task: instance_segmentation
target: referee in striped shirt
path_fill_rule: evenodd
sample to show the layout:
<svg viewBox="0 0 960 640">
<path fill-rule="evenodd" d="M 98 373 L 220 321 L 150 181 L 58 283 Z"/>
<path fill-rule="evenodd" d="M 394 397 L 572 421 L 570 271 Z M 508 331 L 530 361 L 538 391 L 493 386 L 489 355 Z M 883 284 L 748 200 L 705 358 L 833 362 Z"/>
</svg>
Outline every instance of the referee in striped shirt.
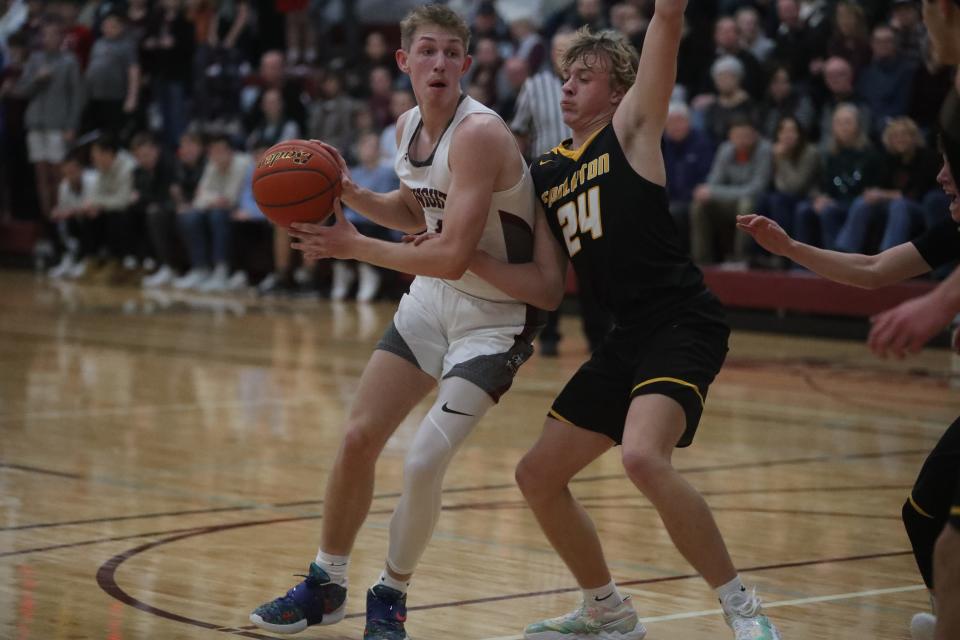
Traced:
<svg viewBox="0 0 960 640">
<path fill-rule="evenodd" d="M 551 65 L 525 80 L 518 96 L 511 128 L 518 138 L 521 148 L 528 160 L 533 161 L 571 136 L 571 130 L 564 124 L 560 103 L 562 95 L 562 81 L 556 70 L 564 50 L 575 34 L 570 31 L 556 33 L 551 42 Z M 598 345 L 611 326 L 611 321 L 607 313 L 600 308 L 591 292 L 580 283 L 578 294 L 583 330 L 588 340 L 590 352 Z M 559 311 L 552 311 L 540 336 L 540 353 L 545 356 L 556 356 L 561 336 L 558 331 Z"/>
</svg>

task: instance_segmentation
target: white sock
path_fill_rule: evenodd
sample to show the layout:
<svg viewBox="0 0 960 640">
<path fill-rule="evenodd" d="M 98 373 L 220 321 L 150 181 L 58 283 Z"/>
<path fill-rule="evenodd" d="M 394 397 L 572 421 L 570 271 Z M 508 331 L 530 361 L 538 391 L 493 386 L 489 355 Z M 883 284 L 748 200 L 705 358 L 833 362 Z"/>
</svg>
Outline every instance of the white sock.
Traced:
<svg viewBox="0 0 960 640">
<path fill-rule="evenodd" d="M 716 591 L 722 606 L 725 610 L 736 609 L 744 605 L 749 599 L 749 595 L 742 583 L 740 576 L 738 574 L 734 579 L 716 589 Z"/>
<path fill-rule="evenodd" d="M 328 554 L 319 549 L 316 558 L 316 562 L 330 577 L 332 583 L 345 587 L 347 586 L 347 575 L 350 557 L 349 555 L 341 556 Z"/>
<path fill-rule="evenodd" d="M 408 590 L 409 582 L 400 581 L 394 578 L 384 569 L 381 573 L 378 583 L 399 591 L 401 594 L 405 594 Z"/>
<path fill-rule="evenodd" d="M 585 603 L 592 606 L 599 606 L 610 609 L 614 609 L 622 604 L 624 600 L 622 596 L 619 592 L 613 579 L 608 584 L 598 588 L 582 590 Z"/>
</svg>

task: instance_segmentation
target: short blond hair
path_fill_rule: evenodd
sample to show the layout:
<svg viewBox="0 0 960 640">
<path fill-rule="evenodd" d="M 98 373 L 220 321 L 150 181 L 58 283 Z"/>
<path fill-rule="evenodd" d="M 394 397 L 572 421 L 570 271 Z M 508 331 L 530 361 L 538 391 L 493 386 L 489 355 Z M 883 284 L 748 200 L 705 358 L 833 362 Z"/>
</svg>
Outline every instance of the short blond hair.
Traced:
<svg viewBox="0 0 960 640">
<path fill-rule="evenodd" d="M 427 25 L 435 25 L 454 34 L 462 40 L 465 51 L 469 51 L 470 35 L 470 29 L 466 22 L 455 12 L 444 4 L 426 4 L 412 9 L 403 19 L 400 23 L 401 39 L 401 46 L 405 51 L 409 51 L 417 29 Z"/>
<path fill-rule="evenodd" d="M 574 37 L 565 50 L 561 63 L 561 70 L 566 71 L 577 61 L 582 60 L 586 68 L 592 68 L 596 64 L 606 65 L 612 88 L 626 91 L 635 81 L 639 60 L 637 52 L 622 33 L 612 30 L 604 30 L 593 33 L 586 26 L 577 31 Z"/>
<path fill-rule="evenodd" d="M 925 140 L 917 124 L 911 118 L 903 116 L 891 119 L 886 126 L 882 135 L 882 141 L 886 149 L 890 150 L 893 132 L 898 129 L 904 130 L 910 136 L 914 143 L 914 148 L 920 148 L 925 146 Z"/>
</svg>

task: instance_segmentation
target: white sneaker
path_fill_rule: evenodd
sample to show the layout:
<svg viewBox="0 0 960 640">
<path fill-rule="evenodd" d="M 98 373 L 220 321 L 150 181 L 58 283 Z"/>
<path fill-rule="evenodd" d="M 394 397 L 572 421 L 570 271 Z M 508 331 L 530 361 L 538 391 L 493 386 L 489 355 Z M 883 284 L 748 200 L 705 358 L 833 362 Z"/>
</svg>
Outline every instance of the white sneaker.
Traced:
<svg viewBox="0 0 960 640">
<path fill-rule="evenodd" d="M 173 280 L 173 287 L 178 290 L 187 290 L 196 288 L 202 282 L 206 280 L 210 277 L 210 273 L 208 269 L 202 268 L 193 268 L 184 275 Z"/>
<path fill-rule="evenodd" d="M 355 273 L 349 262 L 340 260 L 336 260 L 333 264 L 333 281 L 330 296 L 332 301 L 340 301 L 345 299 L 351 288 L 356 277 Z"/>
<path fill-rule="evenodd" d="M 730 607 L 723 605 L 724 616 L 727 623 L 734 632 L 735 640 L 782 640 L 779 631 L 761 611 L 761 600 L 755 595 L 755 590 L 750 590 L 747 601 L 740 606 Z"/>
<path fill-rule="evenodd" d="M 195 287 L 198 291 L 206 293 L 221 292 L 226 290 L 228 285 L 228 271 L 226 265 L 220 264 L 215 267 L 211 275 L 205 280 L 200 283 Z"/>
<path fill-rule="evenodd" d="M 379 292 L 381 281 L 381 276 L 379 270 L 374 266 L 364 263 L 358 264 L 359 276 L 359 285 L 357 295 L 357 302 L 370 302 L 374 300 Z"/>
<path fill-rule="evenodd" d="M 156 288 L 165 286 L 171 283 L 175 277 L 174 271 L 168 265 L 164 265 L 158 270 L 152 274 L 143 278 L 141 283 L 144 288 Z"/>
<path fill-rule="evenodd" d="M 52 279 L 60 279 L 68 276 L 69 272 L 77 263 L 73 256 L 67 252 L 63 257 L 59 264 L 48 271 L 48 276 Z"/>
<path fill-rule="evenodd" d="M 239 291 L 247 288 L 249 283 L 247 275 L 244 271 L 239 270 L 227 279 L 227 290 L 232 291 Z"/>
<path fill-rule="evenodd" d="M 88 260 L 84 259 L 75 263 L 68 271 L 65 275 L 70 279 L 77 279 L 81 278 L 86 274 L 88 267 Z"/>
<path fill-rule="evenodd" d="M 910 625 L 910 632 L 912 640 L 933 640 L 936 626 L 936 617 L 929 613 L 918 613 L 912 617 Z"/>
<path fill-rule="evenodd" d="M 579 609 L 560 617 L 544 620 L 527 626 L 522 637 L 526 640 L 642 640 L 646 634 L 646 630 L 638 618 L 628 598 L 617 607 L 613 609 L 583 604 Z"/>
</svg>

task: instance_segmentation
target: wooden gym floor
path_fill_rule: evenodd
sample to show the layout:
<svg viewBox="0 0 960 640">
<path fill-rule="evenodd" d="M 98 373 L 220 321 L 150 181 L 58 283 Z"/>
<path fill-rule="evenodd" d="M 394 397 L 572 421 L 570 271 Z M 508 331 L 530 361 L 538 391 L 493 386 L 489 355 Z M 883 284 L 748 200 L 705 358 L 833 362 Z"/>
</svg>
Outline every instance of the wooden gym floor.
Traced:
<svg viewBox="0 0 960 640">
<path fill-rule="evenodd" d="M 45 283 L 26 273 L 0 271 L 0 639 L 271 638 L 248 624 L 248 611 L 293 585 L 317 551 L 323 484 L 359 374 L 394 309 L 391 302 L 370 305 L 143 294 L 139 290 Z M 706 496 L 746 581 L 756 586 L 786 639 L 908 639 L 907 623 L 928 602 L 899 519 L 900 508 L 924 456 L 960 409 L 951 354 L 933 349 L 907 362 L 879 362 L 859 343 L 736 333 L 725 369 L 714 386 L 695 446 L 676 452 L 675 463 Z M 579 596 L 569 573 L 548 546 L 513 482 L 513 465 L 537 436 L 552 396 L 586 355 L 575 319 L 565 318 L 559 359 L 532 358 L 523 368 L 513 389 L 485 419 L 452 465 L 445 482 L 444 513 L 411 588 L 408 631 L 417 640 L 518 638 L 525 623 L 575 608 Z M 729 637 L 712 594 L 674 549 L 648 502 L 625 479 L 614 451 L 581 473 L 572 487 L 597 522 L 615 577 L 648 622 L 650 640 L 700 640 Z M 364 592 L 382 568 L 389 518 L 397 499 L 402 456 L 427 405 L 422 403 L 398 430 L 380 461 L 374 505 L 353 554 L 349 618 L 337 626 L 310 629 L 298 637 L 318 639 L 361 638 Z"/>
</svg>

